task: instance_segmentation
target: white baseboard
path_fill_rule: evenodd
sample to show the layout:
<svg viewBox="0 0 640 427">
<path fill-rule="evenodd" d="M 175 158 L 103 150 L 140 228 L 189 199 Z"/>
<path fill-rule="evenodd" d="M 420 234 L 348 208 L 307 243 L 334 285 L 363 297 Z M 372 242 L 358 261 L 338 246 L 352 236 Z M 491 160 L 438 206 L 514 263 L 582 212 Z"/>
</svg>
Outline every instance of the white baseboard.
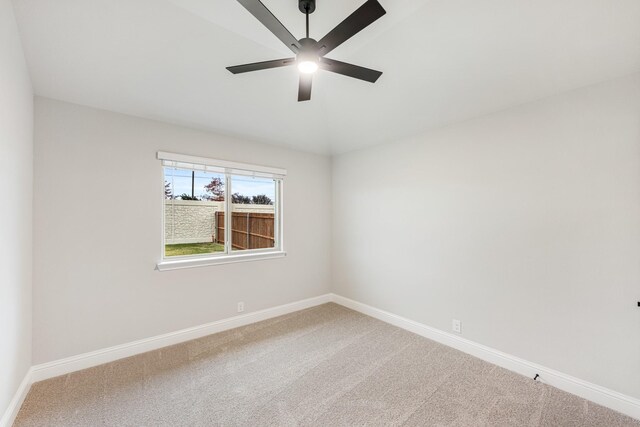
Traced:
<svg viewBox="0 0 640 427">
<path fill-rule="evenodd" d="M 332 301 L 346 307 L 393 325 L 454 348 L 504 368 L 531 378 L 536 374 L 540 375 L 539 380 L 566 392 L 576 395 L 634 418 L 640 419 L 640 400 L 539 365 L 463 338 L 385 311 L 332 293 Z"/>
<path fill-rule="evenodd" d="M 268 319 L 326 303 L 331 301 L 331 293 L 320 296 L 237 316 L 182 330 L 132 342 L 74 356 L 33 366 L 32 371 L 32 382 L 36 382 L 110 362 L 127 357 L 169 346 Z"/>
<path fill-rule="evenodd" d="M 30 388 L 32 381 L 32 368 L 30 368 L 25 375 L 17 390 L 0 420 L 0 427 L 10 427 L 12 426 L 19 411 Z"/>
</svg>

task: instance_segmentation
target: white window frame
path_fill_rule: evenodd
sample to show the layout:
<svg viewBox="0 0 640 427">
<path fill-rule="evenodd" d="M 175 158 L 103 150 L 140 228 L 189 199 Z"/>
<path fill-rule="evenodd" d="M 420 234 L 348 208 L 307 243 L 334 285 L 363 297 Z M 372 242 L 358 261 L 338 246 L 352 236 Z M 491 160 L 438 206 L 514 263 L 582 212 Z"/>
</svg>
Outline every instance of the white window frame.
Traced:
<svg viewBox="0 0 640 427">
<path fill-rule="evenodd" d="M 225 175 L 225 251 L 221 253 L 169 257 L 165 257 L 165 211 L 164 207 L 165 199 L 164 192 L 162 192 L 162 235 L 160 253 L 160 260 L 156 265 L 157 270 L 162 271 L 215 265 L 278 258 L 286 256 L 284 249 L 283 216 L 283 195 L 284 179 L 287 173 L 285 169 L 241 163 L 159 151 L 156 159 L 161 160 L 162 184 L 164 189 L 164 167 L 171 167 L 196 170 L 207 170 Z M 238 251 L 232 251 L 231 231 L 232 216 L 231 212 L 232 176 L 239 175 L 266 178 L 273 178 L 275 182 L 274 223 L 274 236 L 275 240 L 273 248 L 253 249 Z"/>
</svg>

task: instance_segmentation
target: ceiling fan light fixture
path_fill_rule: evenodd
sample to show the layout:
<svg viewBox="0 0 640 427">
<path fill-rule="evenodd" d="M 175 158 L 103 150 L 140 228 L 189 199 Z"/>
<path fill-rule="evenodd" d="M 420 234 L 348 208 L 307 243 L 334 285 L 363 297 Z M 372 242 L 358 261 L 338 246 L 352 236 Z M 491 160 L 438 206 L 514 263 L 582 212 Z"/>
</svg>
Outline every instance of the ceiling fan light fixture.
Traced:
<svg viewBox="0 0 640 427">
<path fill-rule="evenodd" d="M 296 59 L 299 71 L 305 74 L 312 74 L 318 70 L 319 55 L 318 54 L 317 43 L 314 39 L 306 38 L 300 41 L 302 46 L 302 48 L 297 55 Z"/>
<path fill-rule="evenodd" d="M 318 69 L 318 65 L 316 61 L 308 60 L 298 61 L 298 68 L 300 72 L 306 74 L 310 74 L 315 73 Z"/>
</svg>

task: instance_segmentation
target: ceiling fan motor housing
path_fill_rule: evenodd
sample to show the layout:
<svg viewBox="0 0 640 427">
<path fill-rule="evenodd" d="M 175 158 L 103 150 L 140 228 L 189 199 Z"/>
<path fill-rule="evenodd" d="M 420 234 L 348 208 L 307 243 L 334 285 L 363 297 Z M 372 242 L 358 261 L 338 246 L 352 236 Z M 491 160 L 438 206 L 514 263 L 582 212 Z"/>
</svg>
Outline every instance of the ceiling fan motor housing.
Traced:
<svg viewBox="0 0 640 427">
<path fill-rule="evenodd" d="M 314 12 L 316 7 L 316 1 L 314 0 L 299 0 L 299 10 L 304 14 L 308 13 L 310 14 Z"/>
<path fill-rule="evenodd" d="M 318 49 L 318 43 L 315 39 L 309 38 L 304 38 L 299 40 L 300 45 L 302 46 L 300 50 L 296 56 L 298 62 L 308 61 L 317 62 L 319 58 Z"/>
</svg>

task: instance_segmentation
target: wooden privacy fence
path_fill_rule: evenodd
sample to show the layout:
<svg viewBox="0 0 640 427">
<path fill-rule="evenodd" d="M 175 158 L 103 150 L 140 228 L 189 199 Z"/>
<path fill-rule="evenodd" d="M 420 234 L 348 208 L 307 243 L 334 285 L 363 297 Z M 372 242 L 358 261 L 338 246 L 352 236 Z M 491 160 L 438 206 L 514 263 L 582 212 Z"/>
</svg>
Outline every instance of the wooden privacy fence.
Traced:
<svg viewBox="0 0 640 427">
<path fill-rule="evenodd" d="M 275 240 L 274 235 L 275 227 L 274 214 L 267 213 L 245 212 L 232 212 L 231 230 L 232 242 L 232 248 L 237 249 L 250 249 L 271 248 L 275 246 Z M 215 215 L 215 229 L 214 242 L 224 244 L 225 242 L 225 229 L 224 212 L 217 211 Z"/>
</svg>

